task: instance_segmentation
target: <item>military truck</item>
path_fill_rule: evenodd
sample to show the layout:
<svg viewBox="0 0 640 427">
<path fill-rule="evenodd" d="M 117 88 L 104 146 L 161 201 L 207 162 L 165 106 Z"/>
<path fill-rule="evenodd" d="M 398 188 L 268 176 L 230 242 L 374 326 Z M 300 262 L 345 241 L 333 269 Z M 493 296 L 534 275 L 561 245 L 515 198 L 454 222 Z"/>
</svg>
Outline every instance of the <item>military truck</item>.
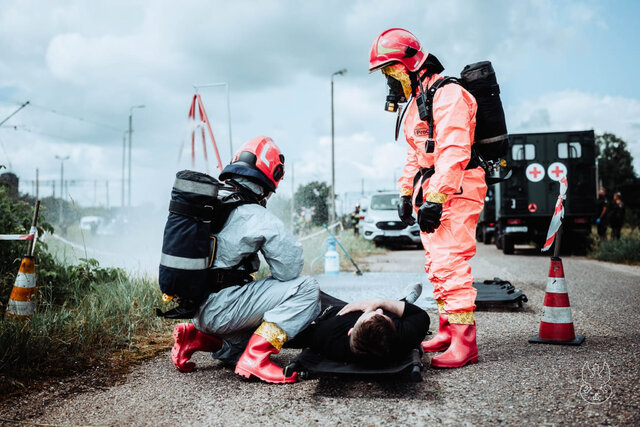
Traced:
<svg viewBox="0 0 640 427">
<path fill-rule="evenodd" d="M 513 254 L 515 244 L 535 244 L 538 249 L 543 246 L 559 192 L 559 180 L 566 175 L 569 183 L 564 205 L 565 215 L 563 226 L 562 251 L 584 254 L 588 248 L 592 221 L 596 213 L 595 140 L 594 131 L 574 131 L 570 132 L 515 134 L 510 135 L 510 149 L 506 160 L 513 173 L 510 179 L 493 185 L 493 191 L 488 191 L 484 213 L 478 225 L 483 241 L 490 244 L 491 238 L 485 237 L 493 232 L 496 246 L 506 254 Z"/>
</svg>

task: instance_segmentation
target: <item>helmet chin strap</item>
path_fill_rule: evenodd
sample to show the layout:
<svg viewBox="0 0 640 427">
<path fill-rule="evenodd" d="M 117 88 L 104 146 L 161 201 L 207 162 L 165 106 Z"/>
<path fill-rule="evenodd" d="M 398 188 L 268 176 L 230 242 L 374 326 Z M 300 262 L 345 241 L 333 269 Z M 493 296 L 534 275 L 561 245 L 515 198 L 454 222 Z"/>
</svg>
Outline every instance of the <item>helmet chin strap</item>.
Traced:
<svg viewBox="0 0 640 427">
<path fill-rule="evenodd" d="M 252 193 L 256 198 L 257 203 L 262 206 L 266 207 L 267 202 L 274 193 L 260 185 L 244 177 L 240 176 L 236 176 L 228 180 L 234 184 L 239 186 Z"/>
</svg>

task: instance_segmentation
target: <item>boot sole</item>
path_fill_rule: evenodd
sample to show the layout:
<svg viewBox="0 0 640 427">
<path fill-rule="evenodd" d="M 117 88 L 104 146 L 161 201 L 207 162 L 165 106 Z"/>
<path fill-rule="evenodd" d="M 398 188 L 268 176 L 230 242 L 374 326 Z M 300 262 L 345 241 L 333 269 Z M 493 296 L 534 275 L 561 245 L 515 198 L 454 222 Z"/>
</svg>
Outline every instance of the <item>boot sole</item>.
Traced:
<svg viewBox="0 0 640 427">
<path fill-rule="evenodd" d="M 188 362 L 181 366 L 178 363 L 178 358 L 184 339 L 184 326 L 179 324 L 174 328 L 173 337 L 175 341 L 174 345 L 171 351 L 171 358 L 174 365 L 179 371 L 184 372 L 192 372 L 195 366 L 194 362 Z"/>
<path fill-rule="evenodd" d="M 462 367 L 468 364 L 473 364 L 478 362 L 478 356 L 476 353 L 476 355 L 462 362 L 453 364 L 449 364 L 445 362 L 441 362 L 432 359 L 431 362 L 430 366 L 436 368 L 457 368 Z"/>
<path fill-rule="evenodd" d="M 253 373 L 243 368 L 236 366 L 235 371 L 236 374 L 249 380 L 252 376 L 261 380 L 268 383 L 278 384 L 289 383 L 293 383 L 297 382 L 297 373 L 289 377 L 284 377 L 283 381 L 275 381 L 264 379 Z"/>
</svg>

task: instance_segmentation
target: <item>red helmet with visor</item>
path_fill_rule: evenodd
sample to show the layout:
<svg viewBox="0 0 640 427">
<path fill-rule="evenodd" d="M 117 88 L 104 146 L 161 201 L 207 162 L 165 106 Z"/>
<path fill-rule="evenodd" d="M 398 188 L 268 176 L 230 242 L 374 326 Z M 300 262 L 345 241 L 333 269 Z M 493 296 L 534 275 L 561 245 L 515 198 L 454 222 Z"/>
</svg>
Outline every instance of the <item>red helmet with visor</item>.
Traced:
<svg viewBox="0 0 640 427">
<path fill-rule="evenodd" d="M 271 138 L 264 136 L 258 136 L 245 143 L 235 154 L 232 162 L 224 168 L 218 179 L 224 180 L 231 178 L 231 174 L 243 176 L 265 187 L 270 191 L 274 192 L 284 175 L 284 164 L 285 158 Z"/>
<path fill-rule="evenodd" d="M 398 28 L 393 28 L 385 31 L 376 38 L 371 46 L 370 55 L 370 62 L 369 71 L 375 71 L 393 63 L 400 62 L 411 72 L 415 72 L 419 70 L 426 60 L 429 54 L 423 50 L 419 41 L 412 33 L 406 30 Z"/>
</svg>

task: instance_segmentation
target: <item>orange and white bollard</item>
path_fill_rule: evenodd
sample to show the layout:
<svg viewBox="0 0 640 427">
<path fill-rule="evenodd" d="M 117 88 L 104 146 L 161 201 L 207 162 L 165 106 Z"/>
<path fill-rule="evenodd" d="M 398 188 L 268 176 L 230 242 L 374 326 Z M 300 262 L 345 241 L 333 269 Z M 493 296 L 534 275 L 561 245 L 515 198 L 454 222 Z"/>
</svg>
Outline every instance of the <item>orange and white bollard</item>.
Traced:
<svg viewBox="0 0 640 427">
<path fill-rule="evenodd" d="M 543 313 L 538 336 L 534 337 L 529 340 L 530 343 L 540 343 L 570 345 L 579 345 L 584 341 L 585 337 L 575 335 L 573 322 L 561 257 L 555 256 L 551 258 L 551 262 L 543 307 Z"/>
<path fill-rule="evenodd" d="M 36 279 L 34 258 L 31 256 L 25 256 L 22 261 L 20 267 L 19 272 L 16 278 L 12 292 L 9 299 L 6 312 L 8 316 L 25 318 L 31 316 L 35 310 Z"/>
</svg>

